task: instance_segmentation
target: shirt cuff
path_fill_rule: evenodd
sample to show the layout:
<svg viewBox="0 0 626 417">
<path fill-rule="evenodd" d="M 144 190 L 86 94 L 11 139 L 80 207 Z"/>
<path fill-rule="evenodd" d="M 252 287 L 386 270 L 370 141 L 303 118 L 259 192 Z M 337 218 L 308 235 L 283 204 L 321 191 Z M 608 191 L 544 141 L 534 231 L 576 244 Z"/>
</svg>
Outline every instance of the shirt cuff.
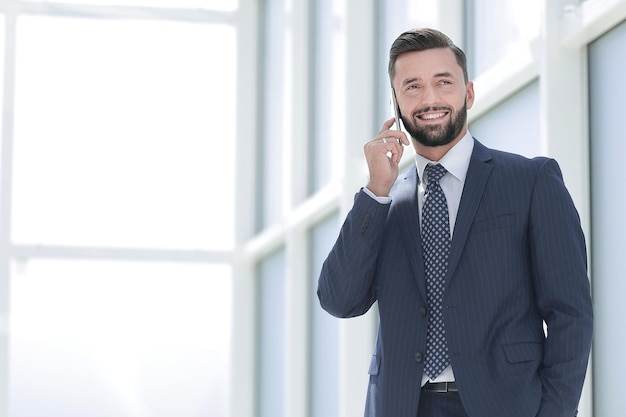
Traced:
<svg viewBox="0 0 626 417">
<path fill-rule="evenodd" d="M 387 196 L 388 197 L 381 197 L 377 196 L 371 191 L 366 187 L 363 187 L 362 190 L 373 199 L 377 201 L 378 203 L 383 204 L 390 204 L 392 200 L 392 198 Z"/>
</svg>

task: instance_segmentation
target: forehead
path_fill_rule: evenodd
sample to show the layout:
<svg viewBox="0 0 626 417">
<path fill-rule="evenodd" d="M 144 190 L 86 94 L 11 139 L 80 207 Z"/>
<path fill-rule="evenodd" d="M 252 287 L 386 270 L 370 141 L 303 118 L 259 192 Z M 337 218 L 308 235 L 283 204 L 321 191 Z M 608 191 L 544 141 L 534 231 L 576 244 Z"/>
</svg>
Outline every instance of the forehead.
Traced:
<svg viewBox="0 0 626 417">
<path fill-rule="evenodd" d="M 397 59 L 395 63 L 395 69 L 394 84 L 410 78 L 413 79 L 429 79 L 435 77 L 440 74 L 448 73 L 455 77 L 463 79 L 463 71 L 457 61 L 453 51 L 448 48 L 436 48 L 422 51 L 414 51 L 401 54 Z"/>
</svg>

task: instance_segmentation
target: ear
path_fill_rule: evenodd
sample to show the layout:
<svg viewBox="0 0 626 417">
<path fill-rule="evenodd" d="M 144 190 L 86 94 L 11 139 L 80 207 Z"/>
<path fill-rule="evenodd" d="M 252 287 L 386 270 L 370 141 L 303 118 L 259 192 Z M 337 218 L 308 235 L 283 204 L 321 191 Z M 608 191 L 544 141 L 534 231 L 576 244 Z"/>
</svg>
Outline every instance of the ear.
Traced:
<svg viewBox="0 0 626 417">
<path fill-rule="evenodd" d="M 471 109 L 473 105 L 474 101 L 474 92 L 473 83 L 474 82 L 470 81 L 466 84 L 466 105 L 467 109 Z"/>
</svg>

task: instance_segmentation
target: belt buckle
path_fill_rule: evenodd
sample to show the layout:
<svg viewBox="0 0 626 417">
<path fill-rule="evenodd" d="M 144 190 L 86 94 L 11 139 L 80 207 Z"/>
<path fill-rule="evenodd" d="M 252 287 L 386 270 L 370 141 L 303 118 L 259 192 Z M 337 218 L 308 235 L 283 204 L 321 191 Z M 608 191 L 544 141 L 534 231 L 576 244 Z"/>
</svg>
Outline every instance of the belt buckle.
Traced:
<svg viewBox="0 0 626 417">
<path fill-rule="evenodd" d="M 457 392 L 457 390 L 454 382 L 439 382 L 435 383 L 429 383 L 427 388 L 426 386 L 426 391 L 434 393 L 440 393 Z"/>
<path fill-rule="evenodd" d="M 448 391 L 448 382 L 440 382 L 442 383 L 437 383 L 437 388 L 436 388 L 430 392 L 441 393 L 447 393 Z M 441 386 L 443 388 L 438 388 Z"/>
</svg>

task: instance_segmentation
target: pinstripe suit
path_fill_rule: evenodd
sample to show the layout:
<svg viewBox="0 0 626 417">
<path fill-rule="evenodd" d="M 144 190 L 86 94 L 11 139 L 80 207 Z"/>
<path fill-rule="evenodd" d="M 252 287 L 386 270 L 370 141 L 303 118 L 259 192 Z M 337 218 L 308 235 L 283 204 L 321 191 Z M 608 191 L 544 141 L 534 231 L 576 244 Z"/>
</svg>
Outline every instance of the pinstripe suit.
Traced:
<svg viewBox="0 0 626 417">
<path fill-rule="evenodd" d="M 579 400 L 591 345 L 592 309 L 586 263 L 586 248 L 578 216 L 555 161 L 547 158 L 532 159 L 489 149 L 476 140 L 457 216 L 450 253 L 444 300 L 444 318 L 452 368 L 463 404 L 470 417 L 574 417 Z M 323 265 L 318 286 L 318 295 L 323 308 L 336 317 L 351 317 L 364 314 L 377 300 L 380 320 L 377 342 L 369 371 L 370 376 L 365 417 L 415 417 L 417 413 L 426 344 L 427 306 L 416 192 L 418 181 L 415 167 L 399 177 L 391 192 L 392 204 L 380 204 L 361 191 L 357 195 L 335 245 Z M 548 326 L 548 338 L 543 335 L 543 320 Z"/>
</svg>

